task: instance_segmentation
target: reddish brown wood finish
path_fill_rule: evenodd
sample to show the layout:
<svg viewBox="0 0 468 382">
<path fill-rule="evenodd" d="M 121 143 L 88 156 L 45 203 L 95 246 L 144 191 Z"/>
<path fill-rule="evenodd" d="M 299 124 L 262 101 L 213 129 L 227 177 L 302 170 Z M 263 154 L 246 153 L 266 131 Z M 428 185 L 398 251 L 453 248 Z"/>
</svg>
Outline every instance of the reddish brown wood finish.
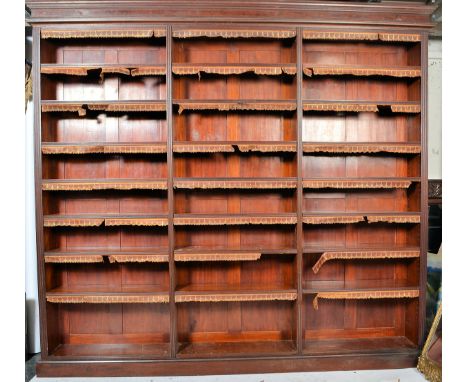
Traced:
<svg viewBox="0 0 468 382">
<path fill-rule="evenodd" d="M 139 375 L 143 376 L 166 375 L 198 375 L 221 374 L 232 374 L 233 370 L 237 373 L 243 374 L 254 373 L 265 373 L 304 372 L 314 370 L 320 371 L 349 370 L 356 370 L 356 365 L 363 369 L 384 369 L 413 367 L 417 362 L 417 351 L 406 349 L 402 352 L 388 351 L 374 351 L 370 354 L 363 354 L 359 351 L 352 355 L 310 356 L 281 356 L 271 357 L 252 356 L 240 358 L 219 358 L 210 360 L 198 359 L 157 360 L 122 362 L 107 362 L 103 359 L 100 363 L 81 361 L 70 361 L 59 362 L 52 360 L 38 362 L 37 371 L 38 375 L 46 377 L 98 376 L 111 377 Z"/>
<path fill-rule="evenodd" d="M 144 1 L 134 2 L 29 0 L 34 41 L 34 73 L 37 233 L 42 358 L 37 369 L 39 376 L 175 375 L 414 367 L 423 332 L 427 218 L 427 43 L 432 6 L 401 2 L 368 3 L 275 1 L 237 2 Z M 44 216 L 109 216 L 164 217 L 167 226 L 44 227 Z M 315 75 L 302 71 L 315 65 L 420 70 L 420 77 Z M 158 30 L 158 37 L 40 39 L 41 30 L 95 30 Z M 266 31 L 283 30 L 296 35 L 285 38 L 176 38 L 172 31 L 218 29 Z M 420 152 L 329 152 L 304 150 L 304 143 L 349 144 L 420 145 Z M 363 299 L 321 299 L 316 310 L 312 302 L 317 293 L 419 289 L 419 298 Z M 420 251 L 420 257 L 329 260 L 315 273 L 312 268 L 325 251 Z M 309 224 L 311 216 L 420 216 L 421 223 L 360 222 L 345 224 Z M 128 189 L 42 190 L 42 181 L 142 183 Z M 264 74 L 174 74 L 173 68 L 207 64 L 222 68 L 244 66 L 268 68 Z M 303 30 L 371 33 L 377 40 L 315 40 L 303 38 Z M 312 102 L 345 106 L 360 102 L 369 112 L 308 111 L 305 105 Z M 93 110 L 93 101 L 112 105 L 135 100 L 140 111 Z M 46 71 L 86 65 L 94 67 L 81 75 L 41 74 L 41 63 Z M 154 152 L 111 152 L 115 144 L 162 147 Z M 378 33 L 412 34 L 420 41 L 382 41 Z M 410 112 L 392 112 L 390 105 L 405 104 L 421 108 Z M 90 301 L 94 295 L 101 303 L 56 303 L 63 297 Z M 146 66 L 159 68 L 134 77 L 127 69 Z M 86 153 L 50 153 L 59 144 Z M 232 218 L 255 218 L 252 225 L 232 225 Z M 144 184 L 163 179 L 167 187 L 151 190 Z M 267 215 L 272 219 L 289 219 L 286 225 L 257 220 Z M 295 73 L 271 73 L 272 67 L 295 68 Z M 205 102 L 204 110 L 182 107 Z M 185 217 L 204 217 L 195 225 Z M 166 296 L 157 304 L 147 296 Z M 73 112 L 65 110 L 71 102 L 78 105 Z M 157 104 L 160 111 L 148 111 L 149 104 Z M 318 188 L 313 181 L 332 182 Z M 357 188 L 345 181 L 364 182 Z M 104 74 L 93 68 L 111 68 Z M 234 107 L 248 110 L 225 110 Z"/>
</svg>

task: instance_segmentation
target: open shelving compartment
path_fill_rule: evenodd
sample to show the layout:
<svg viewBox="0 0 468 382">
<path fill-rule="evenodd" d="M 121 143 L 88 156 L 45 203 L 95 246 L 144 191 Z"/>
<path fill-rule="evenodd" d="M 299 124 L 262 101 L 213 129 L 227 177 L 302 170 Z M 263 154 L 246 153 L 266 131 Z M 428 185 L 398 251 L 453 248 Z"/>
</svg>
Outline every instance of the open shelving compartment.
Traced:
<svg viewBox="0 0 468 382">
<path fill-rule="evenodd" d="M 178 358 L 239 356 L 246 354 L 271 355 L 289 355 L 295 353 L 295 303 L 297 296 L 294 271 L 295 265 L 294 257 L 281 254 L 265 254 L 260 251 L 240 252 L 224 250 L 213 262 L 213 253 L 197 252 L 198 257 L 191 253 L 192 261 L 181 260 L 177 262 L 177 274 L 176 299 L 178 314 Z M 187 255 L 181 256 L 176 252 L 176 259 L 187 259 Z M 200 258 L 210 260 L 200 262 Z"/>
<path fill-rule="evenodd" d="M 303 353 L 310 355 L 357 354 L 416 354 L 419 345 L 421 224 L 421 175 L 421 47 L 418 36 L 405 34 L 322 32 L 305 29 L 303 37 L 303 99 L 304 119 L 302 125 L 303 153 L 303 210 L 304 235 L 303 286 Z"/>
<path fill-rule="evenodd" d="M 166 109 L 166 27 L 110 30 L 47 30 L 42 33 L 41 58 L 41 132 L 42 180 L 39 184 L 42 189 L 43 232 L 48 332 L 48 356 L 58 359 L 97 359 L 166 358 L 170 356 L 170 313 L 169 308 L 170 286 L 169 278 L 167 130 Z"/>
<path fill-rule="evenodd" d="M 418 338 L 416 325 L 419 313 L 419 276 L 420 270 L 419 223 L 372 223 L 368 222 L 341 224 L 320 224 L 304 228 L 304 268 L 303 273 L 304 309 L 304 354 L 335 354 L 339 352 L 357 352 L 361 353 L 407 351 L 417 352 Z M 385 219 L 415 217 L 420 215 L 385 213 Z M 356 216 L 353 214 L 337 214 L 343 217 Z M 369 214 L 367 219 L 377 216 Z"/>
<path fill-rule="evenodd" d="M 337 31 L 328 34 L 305 29 L 303 33 L 303 60 L 302 64 L 304 75 L 303 99 L 334 100 L 354 100 L 378 102 L 383 101 L 402 102 L 419 101 L 421 86 L 420 80 L 421 74 L 421 49 L 420 36 L 415 34 L 395 33 L 356 33 L 353 37 L 349 33 Z"/>
<path fill-rule="evenodd" d="M 291 355 L 296 353 L 296 302 L 297 298 L 296 267 L 296 211 L 297 165 L 296 94 L 295 29 L 257 37 L 240 30 L 188 30 L 173 28 L 173 79 L 174 117 L 173 121 L 175 261 L 176 277 L 175 298 L 177 309 L 177 358 L 238 357 L 245 355 Z"/>
<path fill-rule="evenodd" d="M 123 255 L 121 250 L 114 251 L 107 249 L 101 251 L 94 261 L 89 255 L 89 251 L 81 251 L 80 257 L 70 257 L 68 253 L 57 256 L 48 256 L 48 261 L 54 261 L 46 264 L 47 288 L 48 322 L 57 324 L 49 328 L 55 332 L 49 339 L 49 348 L 53 349 L 51 356 L 56 357 L 93 359 L 97 357 L 112 358 L 141 358 L 168 357 L 170 353 L 169 338 L 169 276 L 167 260 L 167 253 L 149 260 L 147 254 L 143 261 L 159 261 L 148 263 L 135 263 L 135 251 L 129 251 L 129 255 Z"/>
</svg>

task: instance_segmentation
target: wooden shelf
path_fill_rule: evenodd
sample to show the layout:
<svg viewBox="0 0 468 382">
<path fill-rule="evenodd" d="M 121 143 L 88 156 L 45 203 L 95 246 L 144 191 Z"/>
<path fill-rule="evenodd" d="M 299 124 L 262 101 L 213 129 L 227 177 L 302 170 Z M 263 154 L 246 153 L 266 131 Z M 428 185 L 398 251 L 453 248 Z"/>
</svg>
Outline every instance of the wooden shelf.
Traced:
<svg viewBox="0 0 468 382">
<path fill-rule="evenodd" d="M 403 154 L 420 154 L 421 150 L 420 144 L 410 143 L 399 143 L 397 142 L 393 143 L 387 142 L 383 143 L 367 142 L 319 142 L 321 143 L 303 142 L 303 152 L 306 154 L 320 153 L 339 154 L 375 154 L 380 153 Z"/>
<path fill-rule="evenodd" d="M 369 189 L 406 189 L 415 183 L 420 183 L 420 178 L 407 177 L 403 178 L 337 178 L 307 178 L 303 179 L 303 189 L 362 189 L 364 190 Z"/>
<path fill-rule="evenodd" d="M 319 310 L 319 299 L 334 300 L 371 300 L 375 299 L 380 300 L 384 299 L 389 299 L 393 300 L 398 299 L 415 299 L 419 297 L 419 288 L 417 287 L 412 288 L 404 286 L 406 287 L 376 288 L 363 288 L 329 289 L 308 290 L 312 293 L 316 295 L 315 296 L 312 303 L 315 310 Z"/>
<path fill-rule="evenodd" d="M 196 284 L 178 285 L 176 288 L 176 293 L 180 295 L 193 292 L 205 294 L 232 293 L 254 293 L 258 292 L 273 293 L 294 292 L 297 290 L 288 284 L 262 284 L 254 283 L 246 285 L 247 284 Z"/>
<path fill-rule="evenodd" d="M 394 113 L 406 113 L 415 114 L 420 113 L 420 102 L 397 102 L 361 101 L 357 100 L 353 101 L 349 100 L 343 101 L 309 100 L 303 100 L 303 110 L 307 112 L 311 111 L 318 112 L 379 112 L 388 111 Z"/>
<path fill-rule="evenodd" d="M 317 274 L 322 266 L 328 261 L 335 260 L 333 261 L 356 260 L 361 260 L 369 261 L 386 259 L 384 260 L 408 259 L 412 259 L 420 257 L 420 249 L 408 250 L 382 250 L 378 251 L 374 250 L 355 250 L 341 251 L 325 251 L 316 262 L 312 268 L 313 272 Z"/>
<path fill-rule="evenodd" d="M 174 214 L 174 225 L 179 226 L 195 226 L 218 225 L 249 225 L 253 224 L 268 225 L 294 225 L 297 221 L 297 215 L 294 213 L 285 213 L 281 214 Z"/>
<path fill-rule="evenodd" d="M 289 248 L 283 250 L 279 249 L 273 250 L 260 249 L 256 248 L 250 250 L 246 249 L 230 250 L 225 248 L 215 249 L 211 248 L 206 250 L 197 248 L 192 248 L 182 248 L 174 251 L 174 260 L 177 262 L 225 261 L 256 261 L 260 259 L 262 255 L 272 254 L 279 255 L 295 254 L 297 250 Z"/>
<path fill-rule="evenodd" d="M 236 152 L 245 153 L 251 152 L 270 153 L 296 153 L 296 142 L 294 141 L 287 142 L 283 141 L 224 141 L 208 142 L 202 142 L 187 141 L 183 142 L 175 142 L 173 145 L 173 153 L 216 153 L 220 152 L 227 153 L 232 153 Z"/>
<path fill-rule="evenodd" d="M 304 294 L 309 294 L 314 295 L 312 303 L 314 310 L 319 310 L 319 299 L 332 300 L 388 300 L 386 299 L 394 300 L 399 299 L 406 300 L 419 298 L 419 286 L 414 286 L 406 280 L 356 280 L 353 282 L 345 282 L 341 281 L 309 281 L 305 283 Z"/>
<path fill-rule="evenodd" d="M 304 78 L 316 76 L 362 76 L 360 77 L 376 76 L 413 79 L 421 77 L 421 68 L 418 66 L 410 66 L 398 67 L 392 66 L 384 67 L 386 66 L 363 65 L 325 65 L 318 63 L 303 63 L 303 73 L 307 76 Z"/>
<path fill-rule="evenodd" d="M 44 259 L 46 263 L 103 263 L 106 257 L 110 263 L 132 263 L 155 262 L 160 262 L 164 263 L 169 261 L 168 248 L 145 248 L 143 249 L 134 249 L 130 250 L 116 249 L 97 249 L 75 250 L 53 250 L 44 252 Z"/>
<path fill-rule="evenodd" d="M 296 353 L 296 348 L 293 341 L 282 340 L 284 341 L 257 341 L 235 342 L 222 342 L 208 343 L 204 342 L 196 343 L 180 343 L 179 345 L 178 358 L 201 358 L 224 357 L 240 357 L 246 355 L 259 355 L 266 356 L 270 355 L 274 356 L 281 355 L 292 355 Z"/>
<path fill-rule="evenodd" d="M 292 29 L 276 29 L 272 28 L 264 29 L 258 29 L 250 28 L 246 29 L 236 28 L 182 28 L 178 29 L 173 29 L 172 36 L 177 39 L 186 39 L 203 37 L 210 38 L 220 38 L 228 39 L 239 38 L 246 39 L 250 38 L 255 39 L 261 38 L 262 39 L 288 39 L 296 37 L 296 30 Z"/>
<path fill-rule="evenodd" d="M 67 101 L 43 100 L 41 103 L 41 108 L 42 112 L 77 112 L 79 116 L 85 116 L 87 111 L 118 112 L 166 112 L 166 100 L 156 100 L 152 101 L 142 100 L 127 101 L 113 100 L 89 101 Z"/>
<path fill-rule="evenodd" d="M 387 280 L 382 279 L 380 280 L 366 280 L 350 281 L 338 280 L 334 281 L 326 280 L 306 281 L 303 285 L 303 294 L 314 294 L 322 292 L 357 292 L 361 291 L 400 290 L 411 290 L 418 289 L 418 286 L 411 283 L 404 279 L 400 280 L 389 279 Z"/>
<path fill-rule="evenodd" d="M 217 254 L 222 255 L 235 254 L 256 253 L 260 253 L 263 255 L 271 254 L 278 255 L 286 254 L 284 255 L 295 254 L 297 253 L 296 248 L 278 248 L 272 249 L 256 247 L 251 247 L 247 248 L 243 247 L 235 247 L 227 248 L 224 246 L 217 247 L 215 246 L 211 246 L 208 248 L 190 246 L 186 247 L 179 248 L 174 251 L 175 256 L 180 255 L 193 255 L 195 256 L 201 254 Z"/>
<path fill-rule="evenodd" d="M 325 247 L 323 246 L 315 246 L 307 245 L 303 247 L 303 254 L 320 254 L 325 252 L 348 251 L 396 251 L 420 251 L 419 247 L 403 245 L 403 244 L 400 245 L 398 244 L 390 246 L 383 246 L 379 243 L 377 243 L 373 246 L 368 246 L 370 245 L 356 247 L 352 247 L 338 246 L 334 247 L 330 246 Z"/>
<path fill-rule="evenodd" d="M 401 223 L 420 224 L 421 213 L 411 212 L 385 213 L 377 212 L 375 213 L 365 213 L 366 217 L 366 221 L 369 223 L 377 223 L 381 222 L 386 223 Z"/>
<path fill-rule="evenodd" d="M 187 285 L 176 287 L 175 298 L 176 303 L 191 302 L 205 302 L 250 301 L 278 301 L 276 300 L 293 301 L 297 299 L 297 290 L 287 285 L 276 285 L 254 284 L 250 285 L 228 284 L 191 284 Z"/>
<path fill-rule="evenodd" d="M 218 100 L 203 100 L 205 99 L 197 100 L 177 99 L 172 102 L 179 106 L 178 113 L 181 114 L 184 110 L 191 111 L 213 110 L 221 112 L 234 111 L 266 111 L 273 112 L 296 111 L 296 100 L 247 100 L 249 99 L 241 100 L 220 99 Z"/>
<path fill-rule="evenodd" d="M 331 339 L 305 340 L 303 354 L 320 356 L 329 355 L 348 354 L 352 353 L 357 354 L 380 354 L 411 353 L 416 356 L 418 353 L 418 346 L 405 337 L 401 336 L 396 336 L 392 337 L 360 338 L 338 339 Z"/>
<path fill-rule="evenodd" d="M 420 224 L 420 214 L 413 212 L 385 213 L 387 212 L 378 213 L 380 212 L 363 212 L 355 213 L 344 212 L 342 213 L 303 213 L 303 220 L 304 224 L 338 224 L 365 223 L 387 223 Z"/>
<path fill-rule="evenodd" d="M 162 154 L 167 152 L 167 144 L 162 142 L 148 143 L 133 143 L 129 142 L 121 143 L 64 143 L 46 142 L 42 144 L 42 153 L 47 155 L 70 154 Z M 296 145 L 295 141 L 289 142 L 243 142 L 239 141 L 199 142 L 188 141 L 186 142 L 174 142 L 173 147 L 173 153 L 201 153 L 236 152 L 245 153 L 249 152 L 272 153 L 296 153 Z"/>
<path fill-rule="evenodd" d="M 133 142 L 97 143 L 67 143 L 45 142 L 42 145 L 42 153 L 46 155 L 75 154 L 162 154 L 167 152 L 167 146 L 166 142 L 156 142 L 152 143 L 142 142 L 143 143 L 138 142 L 132 143 Z"/>
<path fill-rule="evenodd" d="M 143 285 L 129 285 L 125 286 L 115 285 L 104 286 L 96 285 L 92 285 L 86 286 L 82 285 L 73 287 L 63 286 L 56 287 L 51 289 L 46 292 L 49 294 L 79 294 L 83 294 L 83 295 L 92 293 L 105 294 L 120 294 L 139 293 L 143 294 L 164 293 L 168 292 L 166 288 L 162 286 L 158 285 Z"/>
<path fill-rule="evenodd" d="M 49 179 L 42 181 L 42 191 L 84 191 L 107 190 L 167 190 L 167 179 L 68 179 L 64 180 L 60 179 Z"/>
<path fill-rule="evenodd" d="M 336 31 L 312 30 L 306 29 L 303 32 L 303 40 L 322 40 L 345 41 L 379 41 L 394 42 L 418 42 L 422 40 L 419 34 L 398 33 L 388 32 L 358 32 Z"/>
<path fill-rule="evenodd" d="M 215 189 L 269 189 L 267 190 L 276 189 L 296 189 L 297 185 L 297 178 L 174 178 L 174 189 L 200 189 L 204 190 Z"/>
<path fill-rule="evenodd" d="M 183 63 L 174 63 L 172 66 L 172 72 L 177 75 L 201 75 L 201 73 L 223 75 L 239 75 L 248 73 L 252 73 L 258 75 L 278 76 L 283 74 L 288 75 L 295 75 L 297 70 L 296 64 L 290 64 L 286 63 L 282 64 L 213 64 L 205 63 L 207 64 Z"/>
<path fill-rule="evenodd" d="M 201 252 L 197 253 L 191 253 L 183 252 L 174 254 L 174 260 L 180 262 L 194 262 L 217 261 L 254 261 L 259 260 L 261 256 L 260 252 L 253 252 L 246 251 L 240 252 L 226 251 L 222 253 L 217 253 L 214 251 L 209 251 L 205 253 Z"/>
<path fill-rule="evenodd" d="M 91 29 L 72 29 L 74 28 L 67 29 L 50 27 L 41 29 L 41 39 L 92 39 L 99 38 L 97 39 L 110 38 L 108 39 L 135 38 L 145 39 L 154 38 L 161 38 L 166 36 L 166 32 L 165 28 L 160 28 L 156 29 L 150 28 L 110 28 L 106 27 Z"/>
<path fill-rule="evenodd" d="M 165 291 L 162 287 L 149 286 L 120 287 L 116 286 L 112 287 L 108 286 L 104 287 L 93 286 L 91 287 L 82 287 L 78 288 L 58 287 L 46 292 L 46 300 L 51 303 L 93 303 L 91 304 L 101 303 L 105 304 L 110 303 L 169 303 L 169 292 Z"/>
<path fill-rule="evenodd" d="M 173 152 L 179 154 L 184 153 L 184 154 L 207 153 L 234 153 L 235 151 L 233 144 L 225 142 L 174 142 L 173 145 Z"/>
<path fill-rule="evenodd" d="M 98 74 L 102 78 L 107 74 L 119 74 L 133 77 L 144 76 L 166 76 L 166 69 L 165 65 L 127 65 L 123 64 L 101 65 L 73 64 L 75 65 L 61 64 L 41 64 L 41 74 L 52 75 L 86 76 L 89 76 L 93 74 Z"/>
<path fill-rule="evenodd" d="M 105 226 L 167 226 L 168 222 L 167 215 L 154 215 L 150 216 L 146 215 L 110 215 L 106 214 L 100 215 L 85 214 L 81 215 L 60 215 L 57 214 L 53 215 L 44 215 L 44 227 L 96 227 L 104 225 Z"/>
</svg>

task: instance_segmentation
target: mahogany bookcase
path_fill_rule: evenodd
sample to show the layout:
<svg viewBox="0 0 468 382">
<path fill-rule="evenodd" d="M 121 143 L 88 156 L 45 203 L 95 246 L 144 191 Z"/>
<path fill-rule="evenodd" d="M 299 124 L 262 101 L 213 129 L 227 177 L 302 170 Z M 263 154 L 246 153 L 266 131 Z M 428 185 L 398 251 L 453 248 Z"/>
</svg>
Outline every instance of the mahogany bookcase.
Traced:
<svg viewBox="0 0 468 382">
<path fill-rule="evenodd" d="M 411 2 L 360 3 L 279 1 L 236 2 L 92 1 L 29 1 L 34 44 L 34 75 L 37 236 L 42 358 L 37 367 L 38 376 L 99 376 L 207 374 L 414 367 L 422 340 L 425 302 L 425 267 L 427 244 L 427 44 L 432 7 Z"/>
</svg>

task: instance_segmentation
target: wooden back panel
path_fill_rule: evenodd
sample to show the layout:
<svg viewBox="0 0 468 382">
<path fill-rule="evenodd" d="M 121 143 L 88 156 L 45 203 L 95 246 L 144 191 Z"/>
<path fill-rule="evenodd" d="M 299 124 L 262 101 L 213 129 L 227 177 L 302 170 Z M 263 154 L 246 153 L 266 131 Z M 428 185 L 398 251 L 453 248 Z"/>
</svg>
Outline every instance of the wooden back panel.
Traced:
<svg viewBox="0 0 468 382">
<path fill-rule="evenodd" d="M 302 41 L 300 28 L 296 39 L 167 39 L 167 45 L 160 39 L 46 41 L 42 47 L 44 64 L 76 64 L 166 65 L 167 76 L 105 75 L 102 80 L 92 74 L 84 78 L 65 76 L 43 76 L 41 83 L 42 101 L 153 101 L 168 100 L 168 113 L 104 113 L 89 111 L 83 118 L 69 113 L 42 113 L 42 141 L 60 143 L 167 142 L 167 155 L 42 155 L 42 178 L 61 180 L 84 179 L 167 179 L 171 190 L 44 192 L 43 214 L 112 214 L 167 215 L 170 227 L 60 227 L 44 229 L 44 249 L 49 252 L 102 251 L 168 252 L 169 263 L 101 264 L 46 265 L 47 292 L 62 290 L 161 291 L 168 293 L 171 304 L 47 305 L 50 325 L 49 349 L 57 349 L 53 356 L 168 357 L 203 357 L 214 354 L 232 354 L 301 352 L 319 342 L 355 339 L 404 338 L 413 346 L 418 340 L 418 300 L 395 299 L 359 300 L 322 300 L 317 311 L 311 302 L 318 291 L 419 287 L 419 259 L 358 260 L 350 262 L 335 261 L 325 264 L 317 274 L 310 270 L 323 252 L 332 249 L 399 249 L 420 246 L 421 237 L 419 224 L 360 223 L 356 224 L 201 226 L 172 225 L 179 214 L 293 214 L 301 224 L 302 214 L 370 212 L 421 212 L 424 154 L 352 154 L 302 153 L 302 142 L 422 143 L 421 114 L 390 113 L 387 109 L 369 113 L 302 112 L 302 100 L 396 102 L 421 101 L 422 79 L 345 76 L 308 76 L 302 73 L 303 66 L 320 64 L 401 67 L 421 65 L 421 45 L 417 43 L 376 42 Z M 178 178 L 295 178 L 296 188 L 283 190 L 175 189 L 170 186 Z M 297 75 L 192 75 L 172 74 L 170 66 L 191 65 L 295 65 Z M 297 152 L 256 152 L 174 153 L 174 143 L 225 142 L 292 142 Z M 293 290 L 303 294 L 297 301 L 219 302 L 177 302 L 177 297 L 189 293 L 240 293 L 250 289 L 257 291 Z M 402 189 L 302 189 L 303 178 L 330 179 L 412 178 L 410 187 Z M 292 101 L 297 111 L 262 111 L 176 110 L 182 101 Z M 175 253 L 193 252 L 227 254 L 231 252 L 258 251 L 262 257 L 256 261 L 175 262 Z"/>
</svg>

